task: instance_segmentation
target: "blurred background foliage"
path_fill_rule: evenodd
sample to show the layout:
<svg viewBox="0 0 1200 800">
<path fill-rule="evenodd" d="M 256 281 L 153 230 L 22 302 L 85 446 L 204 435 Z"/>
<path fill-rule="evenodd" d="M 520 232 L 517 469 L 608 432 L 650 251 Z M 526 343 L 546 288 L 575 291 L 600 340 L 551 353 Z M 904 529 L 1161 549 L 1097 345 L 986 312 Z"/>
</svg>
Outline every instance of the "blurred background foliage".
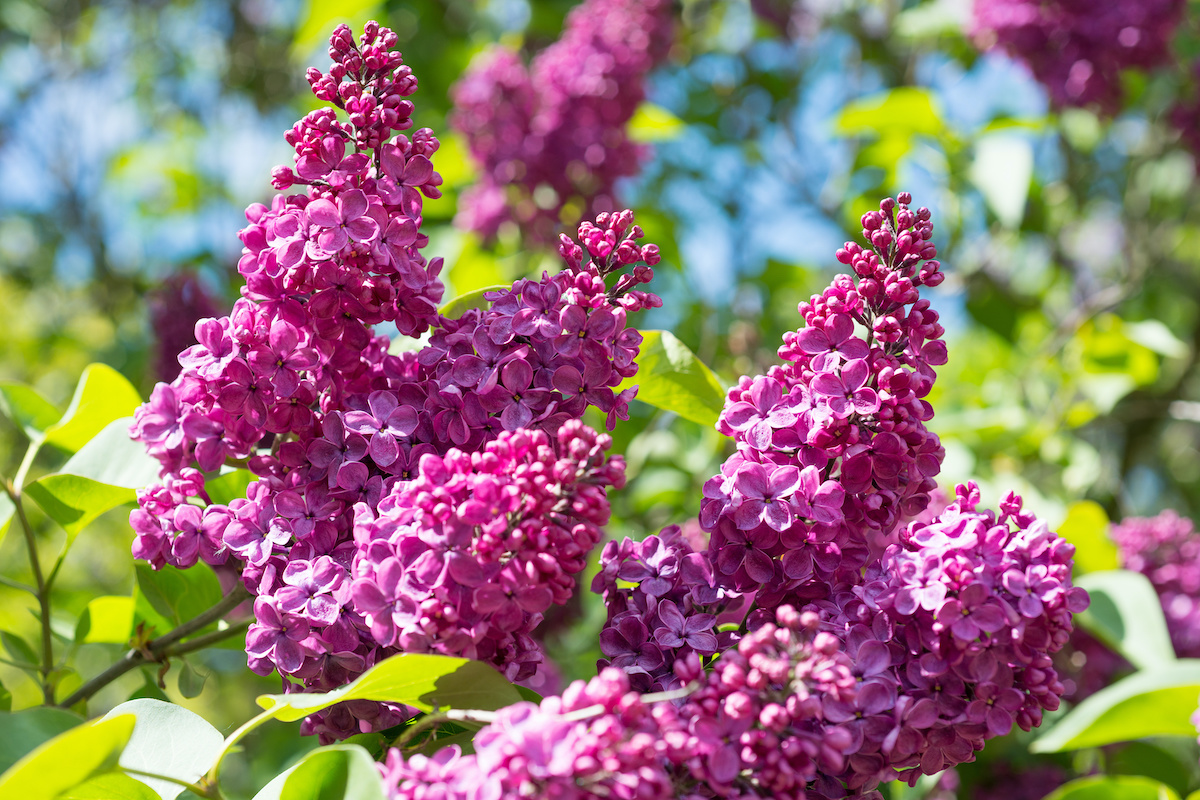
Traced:
<svg viewBox="0 0 1200 800">
<path fill-rule="evenodd" d="M 620 192 L 665 256 L 655 280 L 664 308 L 646 314 L 639 327 L 671 329 L 728 383 L 771 365 L 782 333 L 797 326 L 796 304 L 824 286 L 837 267 L 833 254 L 879 197 L 905 189 L 934 211 L 935 238 L 950 278 L 931 295 L 948 331 L 950 358 L 931 397 L 947 452 L 943 486 L 975 476 L 991 505 L 1012 488 L 1055 526 L 1073 515 L 1075 527 L 1173 507 L 1186 517 L 1200 512 L 1200 222 L 1194 160 L 1164 116 L 1186 85 L 1184 73 L 1127 74 L 1128 105 L 1113 119 L 1078 108 L 1057 112 L 1023 67 L 997 54 L 980 55 L 963 34 L 969 0 L 685 0 L 679 37 L 630 128 L 654 153 Z M 426 203 L 427 252 L 447 258 L 448 297 L 553 267 L 553 255 L 530 249 L 512 229 L 488 245 L 452 226 L 457 194 L 474 179 L 464 141 L 447 129 L 448 90 L 476 53 L 497 40 L 534 52 L 557 37 L 569 0 L 0 0 L 0 337 L 0 379 L 27 382 L 62 409 L 84 365 L 97 360 L 117 368 L 144 396 L 162 375 L 160 338 L 176 342 L 205 296 L 220 313 L 236 295 L 241 213 L 248 203 L 269 201 L 269 170 L 289 157 L 282 134 L 311 104 L 302 68 L 325 63 L 322 43 L 336 23 L 378 18 L 398 32 L 405 58 L 421 81 L 415 118 L 443 140 L 435 165 L 445 178 L 445 198 Z M 615 431 L 616 449 L 628 458 L 630 483 L 614 502 L 613 536 L 642 535 L 696 518 L 703 485 L 729 446 L 711 428 L 635 403 L 632 420 Z M 92 598 L 128 594 L 135 582 L 125 508 L 89 528 L 62 569 L 55 622 L 68 638 Z M 254 695 L 277 685 L 250 675 L 238 646 L 201 655 L 167 675 L 167 692 L 225 730 L 249 716 Z M 567 678 L 593 670 L 602 609 L 581 592 L 583 623 L 547 633 L 551 649 Z M 289 726 L 269 726 L 230 780 L 249 792 L 304 747 Z M 30 638 L 37 627 L 27 595 L 0 585 L 0 628 Z M 102 694 L 94 710 L 158 688 L 152 673 L 134 672 Z M 111 662 L 121 647 L 97 642 L 79 647 L 76 669 L 87 676 Z M 39 702 L 33 681 L 0 664 L 0 678 L 17 708 Z M 24 449 L 19 430 L 0 427 L 0 468 L 11 477 Z M 19 536 L 0 542 L 5 575 L 27 581 Z M 33 519 L 50 562 L 59 545 L 44 520 Z M 56 468 L 65 456 L 48 448 L 33 466 L 35 474 Z M 990 759 L 1029 758 L 1019 743 L 1006 750 L 998 742 Z M 1196 778 L 1183 774 L 1172 784 L 1185 790 Z M 963 769 L 965 784 L 990 780 Z"/>
</svg>

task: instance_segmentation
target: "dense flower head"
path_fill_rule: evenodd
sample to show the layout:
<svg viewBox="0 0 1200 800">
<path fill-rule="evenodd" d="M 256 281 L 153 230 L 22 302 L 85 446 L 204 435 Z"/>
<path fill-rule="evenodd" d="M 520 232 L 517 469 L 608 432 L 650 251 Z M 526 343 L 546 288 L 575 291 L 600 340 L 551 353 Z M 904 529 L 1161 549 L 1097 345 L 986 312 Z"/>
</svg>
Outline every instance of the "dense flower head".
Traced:
<svg viewBox="0 0 1200 800">
<path fill-rule="evenodd" d="M 910 209 L 911 197 L 903 193 L 895 200 L 888 198 L 861 219 L 868 249 L 849 241 L 836 257 L 855 274 L 838 276 L 826 291 L 799 306 L 805 326 L 785 336 L 779 355 L 786 363 L 754 378 L 744 377 L 729 393 L 717 429 L 735 440 L 738 450 L 705 486 L 701 523 L 711 534 L 710 553 L 718 583 L 737 591 L 762 590 L 778 594 L 808 585 L 819 594 L 841 571 L 858 569 L 887 545 L 900 522 L 924 510 L 944 453 L 937 436 L 924 426 L 934 413 L 925 399 L 936 377 L 933 367 L 947 361 L 938 315 L 918 293 L 920 286 L 937 286 L 943 279 L 933 242 L 929 209 Z"/>
<path fill-rule="evenodd" d="M 196 322 L 197 344 L 180 354 L 181 374 L 136 411 L 132 432 L 163 465 L 160 482 L 139 493 L 134 553 L 157 567 L 208 563 L 238 577 L 256 598 L 246 649 L 252 670 L 288 676 L 287 691 L 333 689 L 399 650 L 464 655 L 491 663 L 515 680 L 530 676 L 542 657 L 530 634 L 550 605 L 565 603 L 609 513 L 605 488 L 623 484 L 623 462 L 603 455 L 612 441 L 578 421 L 590 406 L 606 415 L 609 427 L 625 418 L 637 387 L 619 388 L 636 373 L 641 337 L 627 315 L 662 303 L 644 288 L 659 258 L 629 211 L 602 214 L 559 243 L 565 269 L 486 294 L 488 304 L 452 319 L 438 315 L 440 260 L 423 257 L 422 197 L 436 197 L 440 181 L 430 161 L 439 146 L 429 130 L 396 133 L 410 128 L 416 80 L 392 47 L 395 34 L 370 22 L 357 43 L 344 25 L 332 35 L 330 72 L 309 71 L 313 92 L 336 107 L 313 110 L 286 135 L 296 151 L 295 166 L 275 170 L 274 186 L 303 190 L 250 208 L 239 270 L 247 282 L 229 316 Z M 358 702 L 337 705 L 304 723 L 325 740 L 397 725 L 409 712 L 395 705 Z M 429 331 L 427 346 L 395 355 L 372 327 L 386 321 L 408 337 Z M 242 497 L 214 491 L 212 480 L 231 466 L 250 470 L 252 479 Z"/>
<path fill-rule="evenodd" d="M 1172 510 L 1167 510 L 1154 517 L 1147 518 L 1129 517 L 1112 526 L 1111 535 L 1118 547 L 1122 567 L 1145 574 L 1158 594 L 1165 614 L 1171 638 L 1179 657 L 1200 657 L 1200 532 L 1196 531 L 1193 521 Z"/>
<path fill-rule="evenodd" d="M 548 697 L 539 704 L 523 702 L 499 710 L 494 720 L 475 736 L 473 754 L 464 756 L 457 745 L 442 749 L 435 756 L 413 755 L 406 758 L 399 749 L 392 749 L 380 768 L 389 797 L 395 800 L 511 800 L 530 797 L 544 797 L 559 800 L 672 800 L 677 797 L 672 770 L 695 751 L 688 746 L 693 740 L 675 707 L 667 702 L 650 703 L 630 689 L 626 675 L 612 668 L 586 683 L 577 680 L 559 697 Z"/>
<path fill-rule="evenodd" d="M 1035 77 L 1046 87 L 1055 106 L 1095 106 L 1112 115 L 1120 108 L 1122 98 L 1121 71 L 1131 68 L 1152 69 L 1170 61 L 1169 45 L 1186 6 L 1185 0 L 1116 0 L 1100 3 L 1083 0 L 975 0 L 971 33 L 982 49 L 1000 48 L 1027 65 Z"/>
<path fill-rule="evenodd" d="M 672 32 L 671 3 L 664 0 L 586 0 L 568 14 L 560 39 L 537 55 L 528 68 L 514 51 L 499 46 L 479 56 L 451 92 L 455 107 L 449 122 L 467 137 L 471 153 L 483 168 L 480 182 L 461 196 L 458 225 L 491 238 L 505 221 L 515 222 L 532 242 L 552 243 L 560 225 L 617 208 L 613 185 L 619 177 L 636 174 L 644 149 L 629 139 L 625 127 L 645 95 L 643 85 L 647 74 L 668 51 Z"/>
</svg>

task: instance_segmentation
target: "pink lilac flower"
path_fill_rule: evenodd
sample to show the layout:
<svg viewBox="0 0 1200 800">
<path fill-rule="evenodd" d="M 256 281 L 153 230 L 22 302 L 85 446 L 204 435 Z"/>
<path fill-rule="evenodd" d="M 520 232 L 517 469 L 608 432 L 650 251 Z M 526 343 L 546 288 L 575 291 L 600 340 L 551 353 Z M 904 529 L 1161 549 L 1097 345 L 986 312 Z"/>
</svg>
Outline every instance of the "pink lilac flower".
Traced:
<svg viewBox="0 0 1200 800">
<path fill-rule="evenodd" d="M 636 174 L 645 149 L 628 139 L 626 125 L 645 96 L 644 81 L 650 71 L 668 52 L 672 34 L 671 4 L 662 0 L 586 0 L 568 14 L 560 39 L 535 56 L 528 69 L 514 51 L 499 47 L 480 55 L 451 91 L 455 107 L 450 118 L 451 125 L 466 135 L 472 154 L 483 169 L 480 182 L 462 195 L 457 225 L 492 238 L 504 222 L 515 222 L 531 242 L 552 243 L 563 219 L 569 222 L 618 208 L 613 185 L 621 177 Z"/>
<path fill-rule="evenodd" d="M 1099 4 L 1081 0 L 975 0 L 971 34 L 982 49 L 999 48 L 1026 64 L 1036 78 L 1046 87 L 1055 106 L 1097 106 L 1107 114 L 1116 114 L 1122 99 L 1121 71 L 1132 68 L 1148 70 L 1166 64 L 1170 58 L 1170 42 L 1186 8 L 1185 0 L 1119 0 Z"/>
<path fill-rule="evenodd" d="M 1111 527 L 1111 535 L 1118 547 L 1122 567 L 1144 574 L 1151 582 L 1159 596 L 1173 643 L 1179 656 L 1186 658 L 1200 657 L 1200 542 L 1200 535 L 1192 521 L 1169 509 L 1152 518 L 1127 517 Z"/>
</svg>

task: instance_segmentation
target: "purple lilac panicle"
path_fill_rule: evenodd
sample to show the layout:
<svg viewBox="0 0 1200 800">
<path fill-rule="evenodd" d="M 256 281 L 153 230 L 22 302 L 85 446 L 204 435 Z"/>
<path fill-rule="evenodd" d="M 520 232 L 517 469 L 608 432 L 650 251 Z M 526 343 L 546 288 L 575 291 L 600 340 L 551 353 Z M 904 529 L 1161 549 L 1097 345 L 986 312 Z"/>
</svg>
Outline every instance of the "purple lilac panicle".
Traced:
<svg viewBox="0 0 1200 800">
<path fill-rule="evenodd" d="M 1178 656 L 1189 658 L 1200 657 L 1200 547 L 1200 536 L 1192 520 L 1182 517 L 1175 511 L 1167 510 L 1154 517 L 1146 518 L 1129 517 L 1112 526 L 1111 535 L 1118 547 L 1122 567 L 1147 575 L 1159 596 L 1172 640 Z"/>
<path fill-rule="evenodd" d="M 483 168 L 480 182 L 462 195 L 457 225 L 491 238 L 502 224 L 510 220 L 518 224 L 531 242 L 552 243 L 559 225 L 617 208 L 613 186 L 618 178 L 636 174 L 645 149 L 629 139 L 625 128 L 644 96 L 643 80 L 669 49 L 673 27 L 671 3 L 664 0 L 587 0 L 569 13 L 560 39 L 537 55 L 528 69 L 514 51 L 498 47 L 478 57 L 451 92 L 455 107 L 449 122 L 467 137 L 472 155 Z"/>
<path fill-rule="evenodd" d="M 132 432 L 163 465 L 162 479 L 139 494 L 134 554 L 156 566 L 225 565 L 257 598 L 247 648 L 253 670 L 291 676 L 287 690 L 332 690 L 399 649 L 465 655 L 488 661 L 516 680 L 533 672 L 541 655 L 529 635 L 549 605 L 565 601 L 608 513 L 605 488 L 623 482 L 623 463 L 603 456 L 611 441 L 577 422 L 588 406 L 606 413 L 609 427 L 626 418 L 635 389 L 614 390 L 635 372 L 641 338 L 627 315 L 662 302 L 640 286 L 650 281 L 659 256 L 627 211 L 601 215 L 579 227 L 579 240 L 560 238 L 564 271 L 489 294 L 490 306 L 451 320 L 438 315 L 440 260 L 423 257 L 422 197 L 437 197 L 440 180 L 431 163 L 439 143 L 426 128 L 407 135 L 417 81 L 393 47 L 395 34 L 370 22 L 358 42 L 343 25 L 331 37 L 332 68 L 308 71 L 314 94 L 336 107 L 312 111 L 286 135 L 296 149 L 295 166 L 275 170 L 274 186 L 303 190 L 250 208 L 239 269 L 247 284 L 229 316 L 196 323 L 197 344 L 180 355 L 181 374 L 170 384 L 160 384 L 136 414 Z M 404 710 L 375 703 L 344 703 L 309 719 L 304 728 L 329 740 L 400 723 Z M 244 497 L 212 504 L 204 478 L 230 462 L 256 474 Z M 371 326 L 390 321 L 406 336 L 430 330 L 429 345 L 418 352 L 392 356 Z"/>
<path fill-rule="evenodd" d="M 1121 71 L 1131 68 L 1150 69 L 1166 64 L 1171 57 L 1169 44 L 1186 6 L 1185 0 L 1115 0 L 1098 4 L 1089 0 L 975 0 L 971 34 L 982 49 L 1000 48 L 1029 67 L 1034 76 L 1047 88 L 1055 107 L 1095 105 L 1110 116 L 1119 110 L 1122 98 Z"/>
</svg>

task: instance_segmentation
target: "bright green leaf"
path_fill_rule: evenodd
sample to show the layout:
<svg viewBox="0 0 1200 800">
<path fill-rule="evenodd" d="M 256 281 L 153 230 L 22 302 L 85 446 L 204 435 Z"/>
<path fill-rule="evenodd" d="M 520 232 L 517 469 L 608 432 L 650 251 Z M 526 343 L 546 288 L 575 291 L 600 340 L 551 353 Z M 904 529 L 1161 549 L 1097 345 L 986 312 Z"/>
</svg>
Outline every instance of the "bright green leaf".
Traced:
<svg viewBox="0 0 1200 800">
<path fill-rule="evenodd" d="M 253 473 L 246 469 L 235 469 L 221 474 L 205 482 L 205 490 L 214 504 L 228 505 L 234 499 L 246 499 L 249 484 L 258 479 Z"/>
<path fill-rule="evenodd" d="M 440 315 L 449 319 L 458 319 L 467 311 L 471 309 L 487 309 L 490 305 L 490 301 L 484 298 L 485 293 L 507 290 L 512 287 L 504 285 L 491 285 L 468 292 L 452 299 L 443 305 L 439 310 Z"/>
<path fill-rule="evenodd" d="M 1196 736 L 1196 729 L 1190 719 L 1200 697 L 1200 659 L 1182 659 L 1159 669 L 1137 672 L 1088 697 L 1061 718 L 1045 733 L 1031 745 L 1031 752 L 1045 753 L 1093 747 L 1154 736 Z"/>
<path fill-rule="evenodd" d="M 969 172 L 971 180 L 978 189 L 989 207 L 1004 226 L 1016 229 L 1024 216 L 1026 203 L 1033 174 L 1033 146 L 1030 137 L 1019 132 L 1001 131 L 980 136 L 975 143 L 975 157 Z"/>
<path fill-rule="evenodd" d="M 1087 590 L 1092 598 L 1089 608 L 1077 617 L 1080 624 L 1100 639 L 1114 648 L 1139 669 L 1155 669 L 1173 663 L 1176 659 L 1159 598 L 1148 578 L 1139 573 L 1127 570 L 1113 570 L 1086 574 L 1076 580 L 1076 585 Z"/>
<path fill-rule="evenodd" d="M 0 491 L 0 541 L 2 541 L 11 523 L 16 511 L 15 506 L 7 493 Z"/>
<path fill-rule="evenodd" d="M 39 664 L 40 660 L 34 648 L 18 635 L 7 631 L 0 631 L 0 642 L 13 660 L 28 665 L 35 666 Z"/>
<path fill-rule="evenodd" d="M 330 34 L 339 23 L 346 23 L 353 28 L 356 41 L 362 25 L 368 20 L 380 18 L 379 11 L 381 3 L 377 0 L 309 0 L 304 5 L 292 44 L 293 55 L 300 60 L 308 59 L 314 50 L 323 44 L 327 45 Z"/>
<path fill-rule="evenodd" d="M 207 565 L 198 564 L 184 571 L 168 565 L 157 571 L 147 564 L 138 563 L 135 567 L 138 588 L 154 610 L 175 627 L 195 617 L 220 601 L 223 595 L 218 578 Z M 159 631 L 160 635 L 166 631 Z"/>
<path fill-rule="evenodd" d="M 944 130 L 944 123 L 932 92 L 928 89 L 912 87 L 900 87 L 854 101 L 846 105 L 836 121 L 836 128 L 839 133 L 850 135 L 903 135 L 907 137 L 916 134 L 936 136 Z"/>
<path fill-rule="evenodd" d="M 258 696 L 257 701 L 262 708 L 272 711 L 274 717 L 284 721 L 296 721 L 339 702 L 355 699 L 404 703 L 425 712 L 447 708 L 495 710 L 520 701 L 521 696 L 514 687 L 493 668 L 479 661 L 431 654 L 398 654 L 379 663 L 350 684 L 327 693 L 313 694 L 296 693 Z"/>
<path fill-rule="evenodd" d="M 628 125 L 628 131 L 630 139 L 637 142 L 650 143 L 672 140 L 678 137 L 686 127 L 685 123 L 668 110 L 649 102 L 643 102 L 636 110 Z"/>
<path fill-rule="evenodd" d="M 148 772 L 194 783 L 208 771 L 223 747 L 224 737 L 210 724 L 194 713 L 178 705 L 151 699 L 136 699 L 118 705 L 106 715 L 106 719 L 132 714 L 137 719 L 132 735 L 120 756 L 119 765 L 126 769 Z M 174 800 L 184 789 L 177 784 L 144 776 L 134 776 L 167 800 Z"/>
<path fill-rule="evenodd" d="M 50 707 L 37 707 L 13 713 L 0 712 L 0 772 L 5 771 L 36 747 L 60 734 L 81 724 L 82 720 L 78 715 L 61 709 Z"/>
<path fill-rule="evenodd" d="M 160 796 L 144 783 L 130 776 L 117 772 L 109 772 L 94 777 L 58 796 L 58 800 L 160 800 Z M 184 787 L 177 787 L 180 791 Z"/>
<path fill-rule="evenodd" d="M 724 405 L 725 393 L 713 372 L 670 332 L 649 330 L 642 331 L 643 341 L 638 361 L 638 371 L 633 377 L 625 379 L 617 388 L 618 392 L 635 385 L 639 386 L 636 398 L 660 409 L 673 412 L 684 418 L 709 426 L 714 426 Z"/>
<path fill-rule="evenodd" d="M 1173 789 L 1152 779 L 1140 776 L 1115 776 L 1095 775 L 1075 780 L 1065 784 L 1046 796 L 1045 800 L 1180 800 Z"/>
<path fill-rule="evenodd" d="M 129 740 L 136 720 L 131 714 L 123 716 L 86 723 L 57 736 L 26 755 L 0 777 L 0 798 L 18 800 L 53 800 L 66 791 L 98 775 L 112 770 L 116 765 L 122 749 Z"/>
<path fill-rule="evenodd" d="M 135 602 L 132 596 L 103 596 L 90 600 L 80 620 L 80 624 L 77 628 L 76 642 L 93 643 L 125 644 L 132 638 Z"/>
<path fill-rule="evenodd" d="M 31 387 L 16 382 L 0 381 L 0 412 L 23 430 L 26 436 L 32 440 L 40 438 L 45 430 L 59 419 L 61 412 Z"/>
<path fill-rule="evenodd" d="M 142 402 L 140 395 L 128 380 L 113 368 L 96 362 L 85 368 L 70 405 L 59 421 L 46 430 L 46 442 L 69 452 L 76 452 L 113 421 L 130 416 Z"/>
<path fill-rule="evenodd" d="M 121 505 L 137 501 L 134 489 L 101 483 L 86 477 L 64 474 L 52 474 L 43 477 L 25 487 L 25 494 L 36 502 L 48 516 L 61 525 L 73 539 L 89 524 L 106 511 Z"/>
<path fill-rule="evenodd" d="M 966 30 L 971 16 L 971 8 L 969 0 L 931 0 L 907 9 L 896 15 L 894 26 L 895 33 L 902 38 L 919 40 L 934 38 L 945 35 L 961 35 L 962 31 Z"/>
<path fill-rule="evenodd" d="M 1174 334 L 1169 327 L 1160 320 L 1151 319 L 1138 322 L 1125 322 L 1123 326 L 1124 333 L 1130 340 L 1163 356 L 1175 358 L 1186 358 L 1189 353 L 1189 346 Z"/>
<path fill-rule="evenodd" d="M 1076 547 L 1074 562 L 1076 573 L 1084 573 L 1112 570 L 1119 567 L 1118 550 L 1108 535 L 1110 521 L 1107 514 L 1099 504 L 1093 501 L 1086 500 L 1074 503 L 1068 508 L 1066 520 L 1057 528 L 1058 534 Z"/>
<path fill-rule="evenodd" d="M 131 439 L 129 433 L 132 417 L 126 417 L 111 422 L 68 460 L 58 473 L 86 477 L 103 484 L 132 489 L 141 489 L 158 481 L 161 463 L 147 454 L 144 445 Z"/>
<path fill-rule="evenodd" d="M 289 800 L 385 800 L 386 794 L 380 774 L 374 760 L 363 747 L 356 745 L 333 745 L 320 748 L 309 753 L 291 770 L 281 787 L 282 791 L 279 797 Z M 266 800 L 261 793 L 254 800 Z"/>
</svg>

